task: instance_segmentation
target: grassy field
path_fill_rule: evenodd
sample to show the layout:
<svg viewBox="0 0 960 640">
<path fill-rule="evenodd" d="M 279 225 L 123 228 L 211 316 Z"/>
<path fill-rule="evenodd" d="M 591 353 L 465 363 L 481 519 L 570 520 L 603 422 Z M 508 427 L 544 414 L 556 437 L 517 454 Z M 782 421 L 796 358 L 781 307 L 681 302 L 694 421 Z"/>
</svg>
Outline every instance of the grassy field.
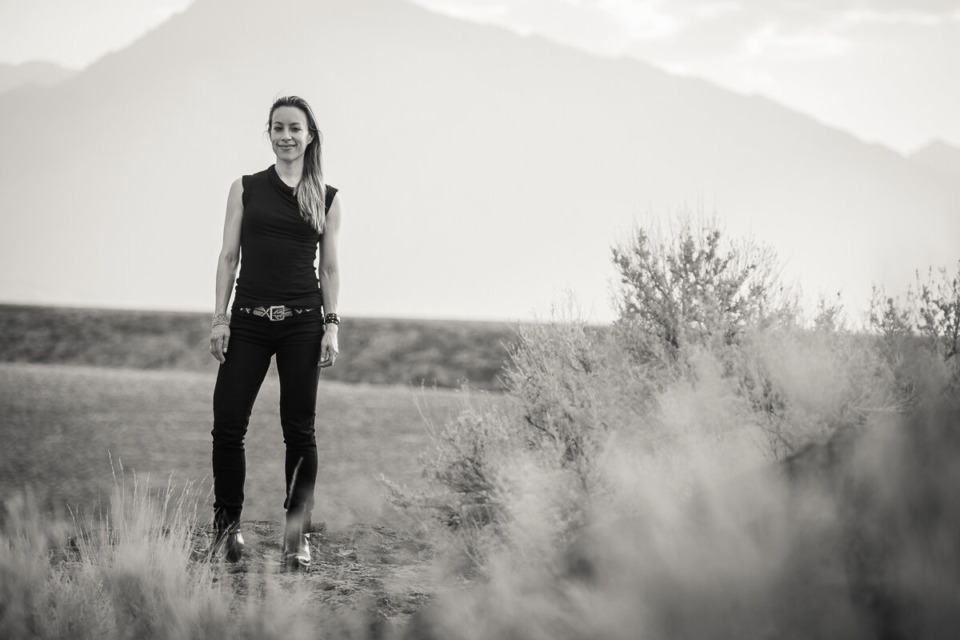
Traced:
<svg viewBox="0 0 960 640">
<path fill-rule="evenodd" d="M 398 385 L 351 384 L 320 380 L 317 429 L 319 469 L 314 516 L 313 564 L 298 575 L 285 573 L 280 566 L 284 493 L 283 446 L 279 423 L 279 385 L 273 366 L 258 396 L 246 442 L 248 472 L 242 525 L 248 546 L 244 561 L 236 566 L 194 561 L 212 541 L 211 441 L 213 373 L 192 371 L 128 369 L 54 364 L 0 363 L 0 495 L 0 601 L 0 637 L 181 637 L 183 627 L 200 625 L 199 637 L 246 628 L 253 637 L 315 637 L 314 625 L 320 625 L 334 637 L 378 637 L 401 628 L 437 591 L 433 543 L 415 531 L 420 528 L 388 506 L 380 475 L 412 489 L 424 486 L 419 458 L 429 450 L 428 423 L 447 420 L 468 402 L 465 391 Z M 136 494 L 162 500 L 170 489 L 190 485 L 188 502 L 197 506 L 196 516 L 187 515 L 187 529 L 167 537 L 165 518 L 148 516 L 151 510 Z M 95 536 L 72 554 L 69 540 L 81 530 Z M 504 396 L 477 391 L 468 401 L 500 404 Z M 116 515 L 126 502 L 138 503 L 126 518 Z M 50 609 L 34 603 L 52 588 Z M 41 609 L 48 612 L 42 624 L 30 622 Z"/>
<path fill-rule="evenodd" d="M 0 447 L 0 490 L 5 495 L 30 486 L 44 507 L 62 510 L 65 506 L 91 508 L 100 496 L 109 497 L 114 481 L 110 462 L 119 467 L 156 487 L 165 486 L 171 474 L 176 483 L 191 482 L 210 486 L 210 431 L 212 424 L 211 400 L 214 376 L 206 373 L 163 370 L 153 371 L 91 367 L 0 363 L 0 432 L 5 446 Z M 463 400 L 462 392 L 399 386 L 352 385 L 322 379 L 319 392 L 318 443 L 320 457 L 316 517 L 336 528 L 355 521 L 374 522 L 382 515 L 382 490 L 376 478 L 381 473 L 396 481 L 413 485 L 421 481 L 418 458 L 427 445 L 423 412 L 437 420 L 457 410 Z M 255 407 L 247 440 L 248 473 L 244 519 L 279 520 L 284 496 L 283 449 L 278 410 L 279 390 L 274 367 L 270 370 Z"/>
<path fill-rule="evenodd" d="M 420 458 L 429 451 L 428 425 L 447 421 L 468 403 L 502 403 L 499 378 L 515 328 L 495 323 L 350 319 L 341 330 L 341 359 L 335 368 L 323 370 L 319 391 L 317 429 L 319 468 L 314 515 L 314 564 L 300 575 L 285 575 L 278 568 L 284 502 L 283 445 L 279 421 L 279 388 L 275 367 L 271 367 L 254 408 L 247 440 L 247 477 L 242 524 L 249 548 L 239 566 L 195 561 L 211 543 L 212 493 L 211 458 L 212 396 L 217 364 L 208 354 L 208 314 L 137 312 L 0 305 L 0 493 L 0 637 L 181 637 L 185 625 L 206 638 L 211 630 L 251 637 L 314 637 L 318 623 L 334 637 L 379 637 L 368 624 L 399 626 L 431 599 L 437 588 L 433 543 L 418 533 L 420 527 L 389 507 L 381 476 L 413 490 L 425 486 Z M 197 509 L 176 532 L 143 500 L 169 497 L 169 487 L 185 487 Z M 466 381 L 474 392 L 457 390 Z M 79 547 L 66 541 L 79 534 Z"/>
<path fill-rule="evenodd" d="M 201 313 L 116 310 L 0 305 L 0 362 L 84 365 L 133 369 L 195 371 L 215 375 L 216 363 L 209 353 L 209 314 Z M 376 384 L 409 384 L 457 388 L 465 380 L 477 389 L 500 390 L 499 376 L 508 354 L 506 346 L 515 342 L 517 327 L 505 323 L 460 321 L 345 318 L 340 333 L 341 359 L 337 366 L 325 373 L 327 379 L 345 382 Z"/>
</svg>

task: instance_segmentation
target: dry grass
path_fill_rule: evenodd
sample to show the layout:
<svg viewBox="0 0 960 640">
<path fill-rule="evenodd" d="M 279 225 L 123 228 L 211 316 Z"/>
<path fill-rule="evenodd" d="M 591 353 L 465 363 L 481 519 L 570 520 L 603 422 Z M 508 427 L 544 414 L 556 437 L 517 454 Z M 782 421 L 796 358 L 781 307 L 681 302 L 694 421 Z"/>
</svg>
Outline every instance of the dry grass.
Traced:
<svg viewBox="0 0 960 640">
<path fill-rule="evenodd" d="M 8 499 L 0 519 L 0 637 L 141 638 L 252 638 L 383 637 L 394 632 L 435 593 L 431 542 L 411 535 L 413 530 L 386 505 L 376 475 L 383 473 L 413 488 L 422 482 L 416 459 L 427 442 L 421 411 L 445 419 L 460 409 L 460 392 L 321 382 L 320 460 L 313 567 L 302 574 L 284 575 L 279 570 L 283 489 L 283 446 L 279 429 L 277 380 L 268 376 L 255 410 L 248 440 L 247 504 L 243 524 L 249 546 L 246 561 L 238 567 L 202 561 L 210 540 L 209 459 L 212 379 L 205 374 L 5 363 L 0 366 L 0 405 L 3 409 L 0 488 Z M 186 490 L 170 485 L 170 476 L 189 484 Z"/>
<path fill-rule="evenodd" d="M 425 565 L 416 552 L 403 559 L 399 553 L 410 544 L 383 529 L 336 534 L 322 541 L 315 533 L 316 564 L 307 572 L 285 574 L 278 570 L 279 542 L 260 544 L 260 537 L 280 540 L 279 526 L 271 523 L 247 523 L 251 542 L 246 560 L 238 565 L 226 565 L 209 553 L 210 537 L 199 523 L 197 491 L 169 487 L 158 494 L 134 478 L 120 477 L 107 510 L 91 518 L 77 517 L 69 526 L 40 513 L 30 499 L 20 494 L 7 500 L 0 535 L 0 581 L 3 599 L 0 608 L 0 637 L 93 639 L 248 638 L 277 639 L 386 637 L 425 600 L 432 586 L 424 581 L 424 571 L 405 576 L 403 587 L 378 583 L 401 574 L 408 565 Z M 357 555 L 389 552 L 392 562 L 371 562 L 364 568 Z"/>
</svg>

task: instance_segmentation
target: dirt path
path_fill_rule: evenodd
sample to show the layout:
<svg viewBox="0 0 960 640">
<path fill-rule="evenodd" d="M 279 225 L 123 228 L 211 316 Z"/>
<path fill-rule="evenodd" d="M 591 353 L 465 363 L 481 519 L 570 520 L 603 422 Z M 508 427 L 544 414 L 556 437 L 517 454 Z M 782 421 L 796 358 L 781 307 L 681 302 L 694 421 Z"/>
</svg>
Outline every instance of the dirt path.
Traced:
<svg viewBox="0 0 960 640">
<path fill-rule="evenodd" d="M 340 531 L 327 531 L 324 525 L 315 526 L 311 537 L 312 564 L 304 569 L 287 569 L 281 564 L 282 527 L 280 523 L 265 521 L 243 521 L 241 527 L 246 546 L 243 560 L 237 564 L 217 563 L 215 571 L 218 579 L 229 585 L 236 594 L 239 602 L 244 602 L 252 594 L 261 594 L 271 583 L 286 587 L 306 585 L 311 599 L 336 611 L 361 611 L 372 618 L 390 622 L 392 626 L 402 625 L 430 599 L 432 591 L 430 564 L 432 552 L 424 543 L 404 536 L 384 526 L 357 524 Z M 212 539 L 212 530 L 201 533 L 208 541 Z"/>
</svg>

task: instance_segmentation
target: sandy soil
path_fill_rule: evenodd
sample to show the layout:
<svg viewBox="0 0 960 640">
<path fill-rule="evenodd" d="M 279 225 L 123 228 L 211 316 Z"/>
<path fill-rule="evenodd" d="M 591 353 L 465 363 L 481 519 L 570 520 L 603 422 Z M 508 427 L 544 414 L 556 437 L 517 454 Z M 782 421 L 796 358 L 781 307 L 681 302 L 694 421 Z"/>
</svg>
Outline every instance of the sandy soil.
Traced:
<svg viewBox="0 0 960 640">
<path fill-rule="evenodd" d="M 240 604 L 252 594 L 260 594 L 272 582 L 283 587 L 307 584 L 311 600 L 336 612 L 356 611 L 375 621 L 389 622 L 394 628 L 404 625 L 408 619 L 430 600 L 434 585 L 431 567 L 432 550 L 424 543 L 380 525 L 356 524 L 339 531 L 328 531 L 325 525 L 315 525 L 310 537 L 312 564 L 304 569 L 287 569 L 281 562 L 282 540 L 282 523 L 267 521 L 243 521 L 241 527 L 245 543 L 244 558 L 238 563 L 218 562 L 215 566 L 216 580 L 223 580 L 235 593 Z M 213 538 L 213 530 L 205 529 L 199 535 L 198 544 L 207 547 Z"/>
</svg>

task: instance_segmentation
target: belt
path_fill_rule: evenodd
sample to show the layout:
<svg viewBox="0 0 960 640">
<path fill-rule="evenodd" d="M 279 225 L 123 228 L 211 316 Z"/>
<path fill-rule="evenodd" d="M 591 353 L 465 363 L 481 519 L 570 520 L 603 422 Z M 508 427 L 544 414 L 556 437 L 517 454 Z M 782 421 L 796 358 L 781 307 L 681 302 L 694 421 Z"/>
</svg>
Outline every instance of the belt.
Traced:
<svg viewBox="0 0 960 640">
<path fill-rule="evenodd" d="M 272 321 L 281 321 L 289 317 L 301 315 L 317 311 L 315 308 L 294 308 L 280 305 L 265 307 L 234 307 L 233 312 L 240 312 L 259 317 L 264 317 Z"/>
</svg>

